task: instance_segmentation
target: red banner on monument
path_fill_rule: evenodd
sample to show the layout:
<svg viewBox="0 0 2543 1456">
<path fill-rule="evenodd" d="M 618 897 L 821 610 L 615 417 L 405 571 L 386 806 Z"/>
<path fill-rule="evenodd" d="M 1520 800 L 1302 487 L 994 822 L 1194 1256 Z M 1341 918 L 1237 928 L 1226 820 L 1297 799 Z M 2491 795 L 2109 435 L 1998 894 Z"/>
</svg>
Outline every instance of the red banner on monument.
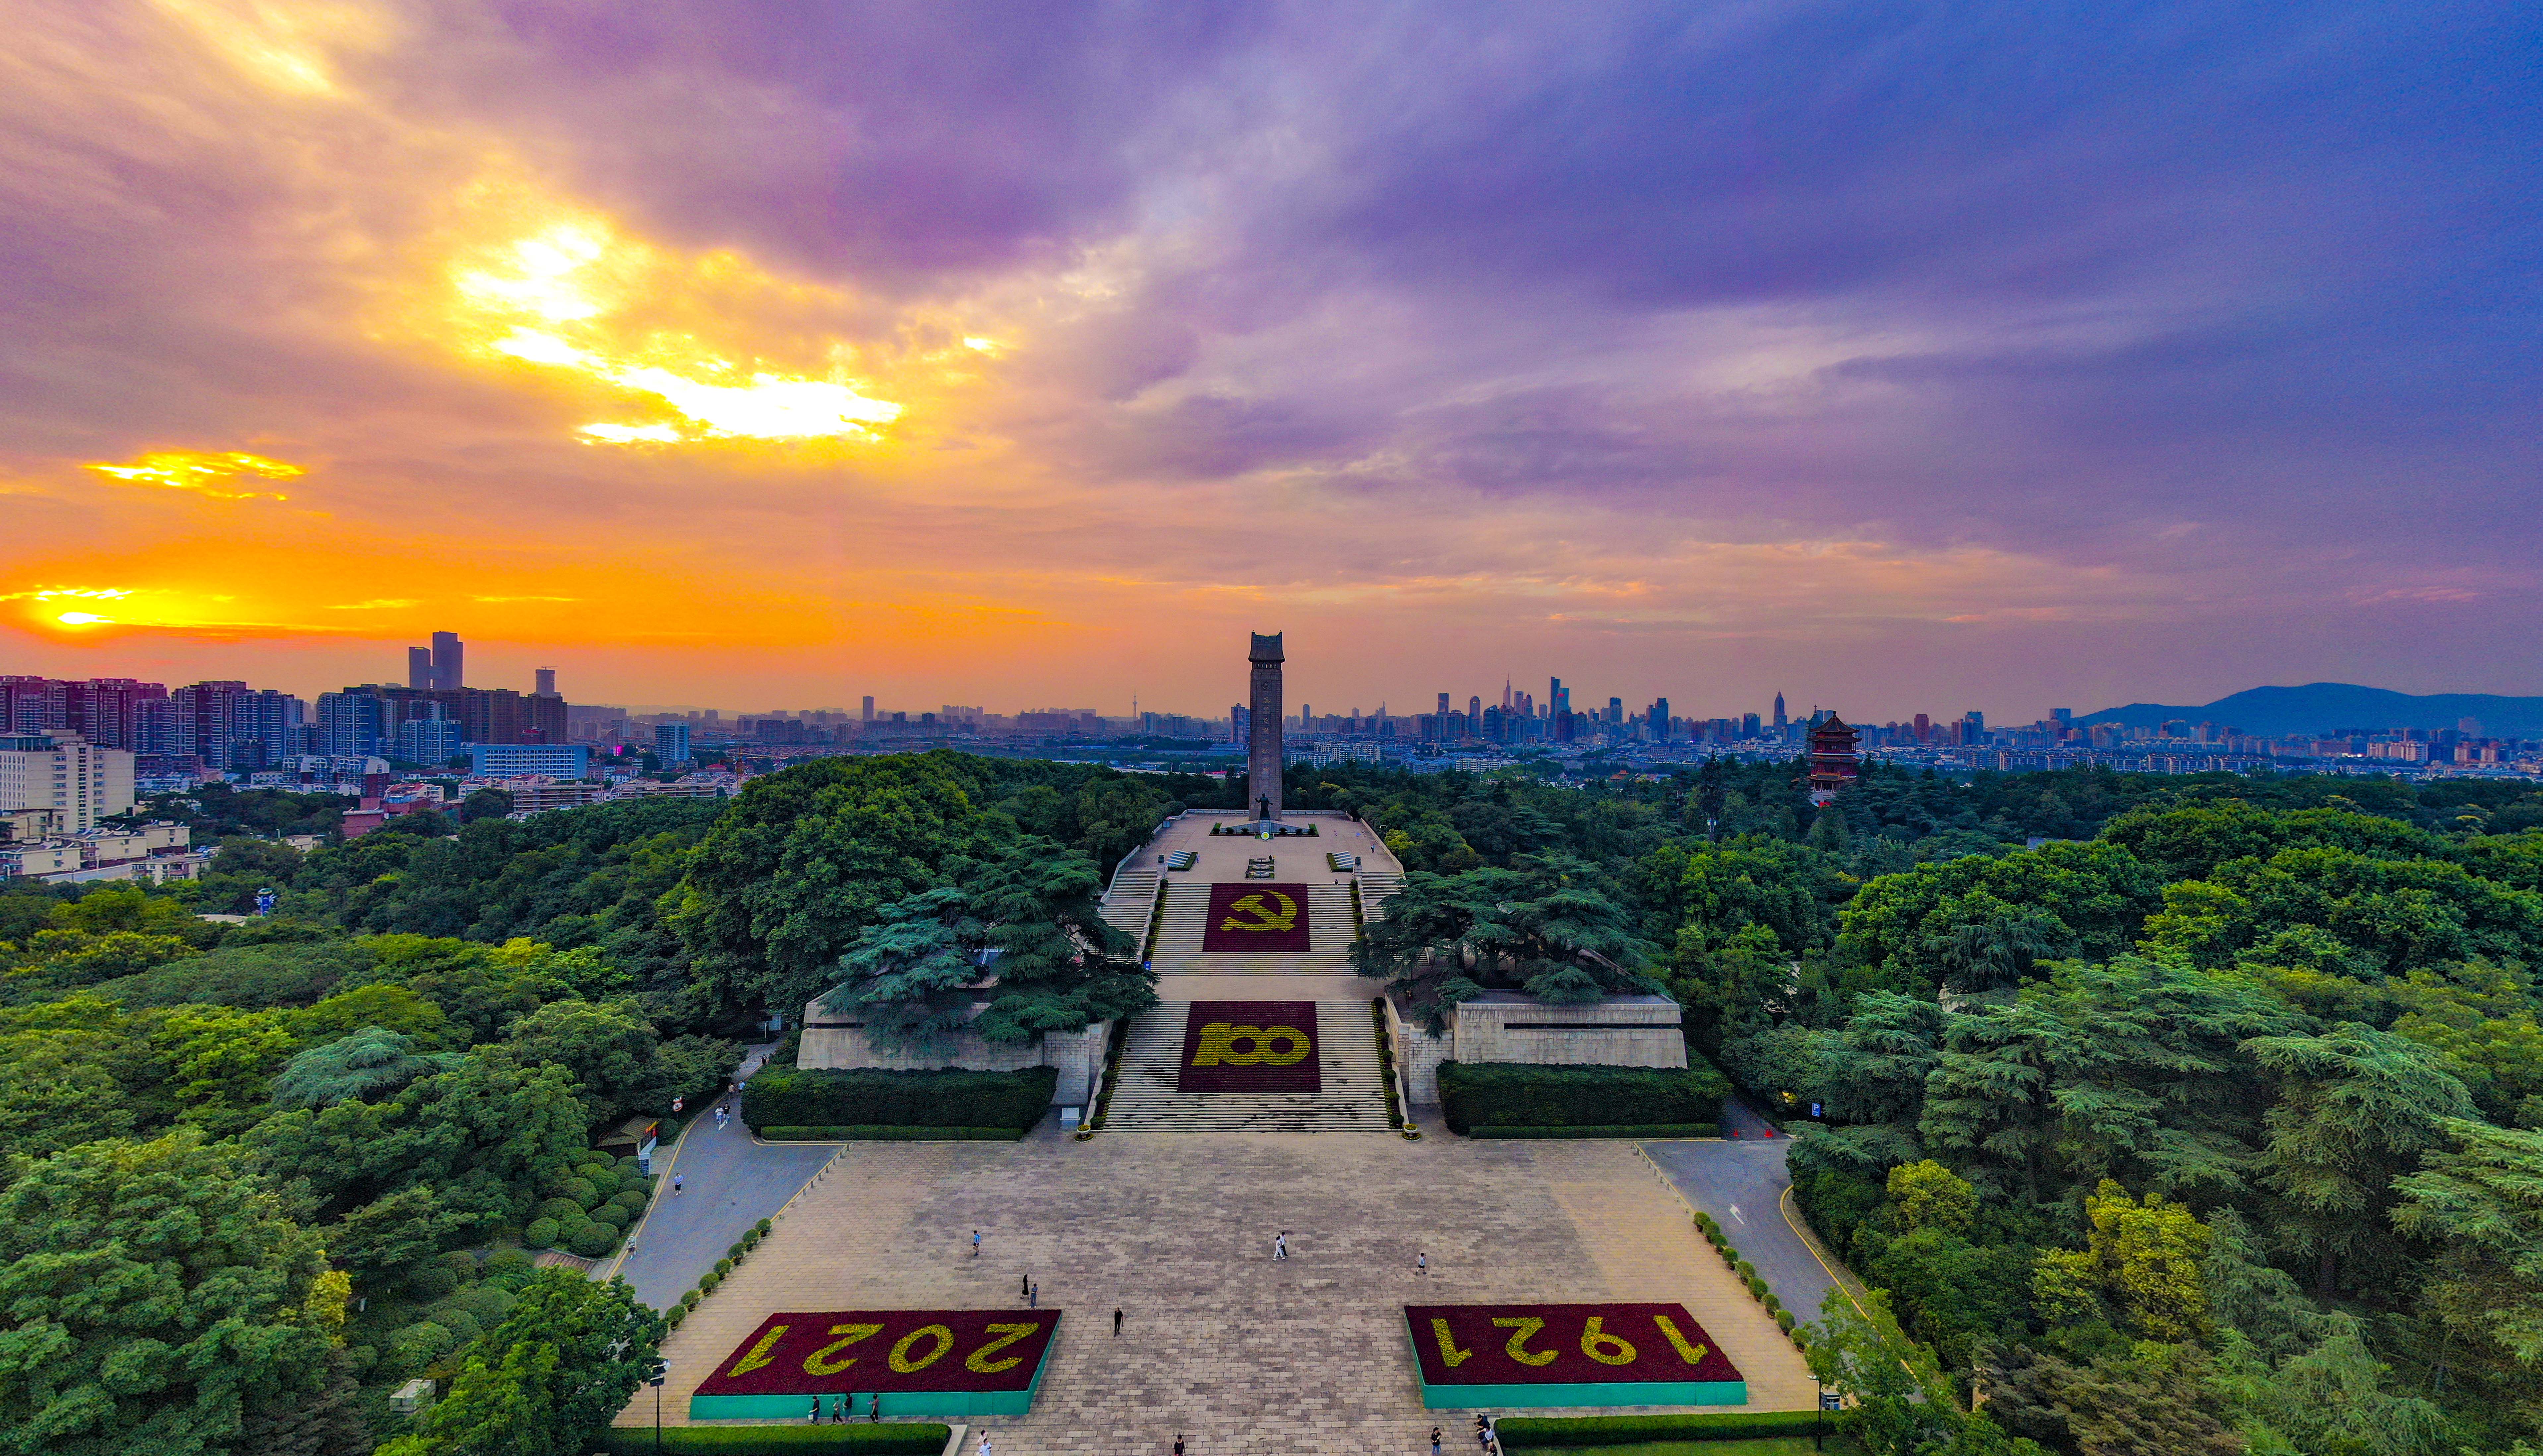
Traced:
<svg viewBox="0 0 2543 1456">
<path fill-rule="evenodd" d="M 1321 1090 L 1320 1058 L 1316 1042 L 1318 1027 L 1315 1002 L 1193 1002 L 1176 1085 L 1181 1092 L 1317 1092 Z"/>
<path fill-rule="evenodd" d="M 824 1395 L 850 1391 L 859 1393 L 1022 1391 L 1031 1388 L 1061 1315 L 1057 1309 L 982 1311 L 924 1310 L 790 1312 L 774 1313 L 730 1352 L 697 1389 L 697 1396 Z"/>
<path fill-rule="evenodd" d="M 1202 944 L 1204 953 L 1309 952 L 1308 890 L 1304 884 L 1239 881 L 1212 884 Z"/>
<path fill-rule="evenodd" d="M 1596 1304 L 1528 1304 L 1404 1307 L 1424 1382 L 1429 1386 L 1732 1382 L 1744 1378 L 1682 1305 L 1655 1303 L 1604 1303 Z"/>
</svg>

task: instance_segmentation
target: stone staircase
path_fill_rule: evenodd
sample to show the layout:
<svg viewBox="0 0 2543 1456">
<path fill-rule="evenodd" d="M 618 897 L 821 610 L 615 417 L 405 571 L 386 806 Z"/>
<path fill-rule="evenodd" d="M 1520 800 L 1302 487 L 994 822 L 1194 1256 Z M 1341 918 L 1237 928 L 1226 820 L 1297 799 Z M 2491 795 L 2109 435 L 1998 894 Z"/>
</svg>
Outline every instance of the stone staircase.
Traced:
<svg viewBox="0 0 2543 1456">
<path fill-rule="evenodd" d="M 1117 873 L 1102 901 L 1102 916 L 1107 923 L 1136 938 L 1144 937 L 1153 892 L 1161 872 L 1153 869 L 1123 869 Z"/>
<path fill-rule="evenodd" d="M 1159 974 L 1226 976 L 1352 975 L 1348 950 L 1355 936 L 1348 883 L 1308 883 L 1306 911 L 1310 928 L 1310 950 L 1302 953 L 1207 953 L 1202 950 L 1211 884 L 1201 881 L 1174 879 L 1167 883 L 1165 916 L 1153 960 Z M 1267 989 L 1264 999 L 1280 999 L 1273 990 Z"/>
<path fill-rule="evenodd" d="M 1368 1002 L 1317 1001 L 1317 1037 L 1323 1085 L 1319 1093 L 1180 1093 L 1176 1086 L 1191 1001 L 1166 1001 L 1141 1016 L 1131 1027 L 1107 1115 L 1107 1129 L 1133 1132 L 1242 1131 L 1259 1132 L 1391 1131 L 1385 1106 L 1383 1067 L 1376 1048 Z M 1265 986 L 1263 999 L 1278 999 L 1277 986 Z M 1301 960 L 1303 956 L 1265 956 L 1260 958 Z M 1240 958 L 1215 956 L 1213 961 Z"/>
</svg>

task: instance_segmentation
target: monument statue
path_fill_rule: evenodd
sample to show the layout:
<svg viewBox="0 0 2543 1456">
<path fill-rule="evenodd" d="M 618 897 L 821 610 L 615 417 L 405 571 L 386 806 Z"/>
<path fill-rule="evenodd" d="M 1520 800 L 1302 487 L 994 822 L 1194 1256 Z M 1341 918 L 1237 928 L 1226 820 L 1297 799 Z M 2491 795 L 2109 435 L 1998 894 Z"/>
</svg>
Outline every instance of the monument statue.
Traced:
<svg viewBox="0 0 2543 1456">
<path fill-rule="evenodd" d="M 1276 824 L 1281 818 L 1282 726 L 1282 666 L 1284 659 L 1281 634 L 1253 635 L 1250 643 L 1251 688 L 1248 743 L 1249 803 L 1258 807 L 1258 824 Z"/>
</svg>

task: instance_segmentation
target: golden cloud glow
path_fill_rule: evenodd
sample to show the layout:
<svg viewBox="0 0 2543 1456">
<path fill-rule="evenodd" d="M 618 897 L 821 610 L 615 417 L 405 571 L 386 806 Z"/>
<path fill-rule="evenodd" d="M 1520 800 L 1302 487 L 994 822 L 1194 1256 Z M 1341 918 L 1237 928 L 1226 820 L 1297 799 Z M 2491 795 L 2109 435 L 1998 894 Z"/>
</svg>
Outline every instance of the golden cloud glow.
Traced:
<svg viewBox="0 0 2543 1456">
<path fill-rule="evenodd" d="M 246 476 L 274 481 L 292 479 L 306 474 L 300 467 L 242 452 L 205 452 L 176 450 L 150 452 L 127 464 L 91 463 L 88 470 L 125 484 L 159 487 L 186 491 L 218 499 L 240 500 L 266 498 L 279 500 L 289 498 L 280 494 L 235 490 L 228 484 Z"/>
<path fill-rule="evenodd" d="M 331 604 L 323 609 L 341 611 L 397 609 L 410 608 L 421 604 L 418 599 L 381 598 L 350 603 Z"/>
<path fill-rule="evenodd" d="M 855 350 L 832 340 L 818 346 L 832 367 L 817 373 L 784 367 L 734 339 L 749 310 L 718 306 L 737 301 L 837 304 L 836 294 L 782 282 L 728 251 L 686 259 L 626 236 L 602 217 L 514 199 L 507 211 L 566 211 L 558 221 L 491 245 L 464 247 L 447 267 L 447 329 L 481 352 L 573 373 L 648 401 L 656 418 L 593 421 L 576 431 L 586 443 L 672 444 L 711 439 L 872 439 L 904 412 L 900 404 L 875 398 L 843 366 Z"/>
</svg>

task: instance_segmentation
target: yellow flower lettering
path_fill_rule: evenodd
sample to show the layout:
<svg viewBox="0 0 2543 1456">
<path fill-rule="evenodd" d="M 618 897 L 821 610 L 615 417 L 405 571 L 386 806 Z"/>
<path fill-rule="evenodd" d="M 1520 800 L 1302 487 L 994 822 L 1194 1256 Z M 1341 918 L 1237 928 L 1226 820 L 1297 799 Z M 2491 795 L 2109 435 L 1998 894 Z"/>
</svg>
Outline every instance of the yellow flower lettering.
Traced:
<svg viewBox="0 0 2543 1456">
<path fill-rule="evenodd" d="M 1557 1358 L 1559 1351 L 1529 1352 L 1523 1348 L 1525 1342 L 1544 1327 L 1545 1320 L 1534 1317 L 1503 1317 L 1492 1320 L 1496 1327 L 1512 1329 L 1514 1332 L 1505 1344 L 1506 1353 L 1514 1360 L 1528 1366 L 1543 1366 Z"/>
<path fill-rule="evenodd" d="M 1632 1363 L 1637 1357 L 1636 1347 L 1621 1338 L 1603 1331 L 1603 1316 L 1588 1316 L 1580 1343 L 1582 1353 L 1595 1361 L 1609 1365 L 1624 1365 Z"/>
<path fill-rule="evenodd" d="M 966 1357 L 964 1364 L 967 1369 L 981 1373 L 997 1373 L 1013 1367 L 1022 1362 L 1021 1355 L 993 1362 L 986 1359 L 989 1355 L 1038 1332 L 1040 1326 L 1037 1324 L 994 1324 L 986 1326 L 986 1333 L 1002 1337 L 985 1344 Z"/>
<path fill-rule="evenodd" d="M 802 1366 L 806 1373 L 824 1376 L 838 1373 L 854 1363 L 858 1357 L 853 1355 L 842 1359 L 831 1359 L 838 1351 L 880 1332 L 883 1327 L 878 1324 L 853 1324 L 832 1326 L 827 1333 L 845 1337 L 821 1347 L 806 1358 Z"/>
<path fill-rule="evenodd" d="M 1666 1315 L 1655 1316 L 1655 1323 L 1687 1365 L 1700 1365 L 1709 1352 L 1709 1346 L 1692 1344 Z"/>
<path fill-rule="evenodd" d="M 1313 1049 L 1312 1038 L 1297 1029 L 1286 1027 L 1262 1028 L 1214 1021 L 1202 1026 L 1191 1066 L 1198 1067 L 1219 1065 L 1246 1066 L 1259 1064 L 1289 1066 L 1305 1058 Z M 1232 1043 L 1246 1040 L 1252 1049 L 1239 1052 Z"/>
<path fill-rule="evenodd" d="M 1470 1349 L 1460 1350 L 1455 1346 L 1446 1320 L 1434 1317 L 1430 1323 L 1441 1358 L 1448 1368 L 1454 1369 L 1475 1353 Z"/>
<path fill-rule="evenodd" d="M 750 1350 L 726 1373 L 728 1379 L 772 1363 L 772 1350 L 790 1329 L 786 1324 L 773 1327 Z"/>
<path fill-rule="evenodd" d="M 943 1356 L 955 1342 L 951 1330 L 941 1324 L 932 1324 L 918 1329 L 903 1337 L 893 1347 L 888 1356 L 889 1368 L 898 1373 L 912 1373 L 925 1368 Z M 908 1358 L 909 1349 L 918 1339 L 929 1336 L 935 1337 L 935 1346 L 927 1355 L 914 1361 Z"/>
</svg>

